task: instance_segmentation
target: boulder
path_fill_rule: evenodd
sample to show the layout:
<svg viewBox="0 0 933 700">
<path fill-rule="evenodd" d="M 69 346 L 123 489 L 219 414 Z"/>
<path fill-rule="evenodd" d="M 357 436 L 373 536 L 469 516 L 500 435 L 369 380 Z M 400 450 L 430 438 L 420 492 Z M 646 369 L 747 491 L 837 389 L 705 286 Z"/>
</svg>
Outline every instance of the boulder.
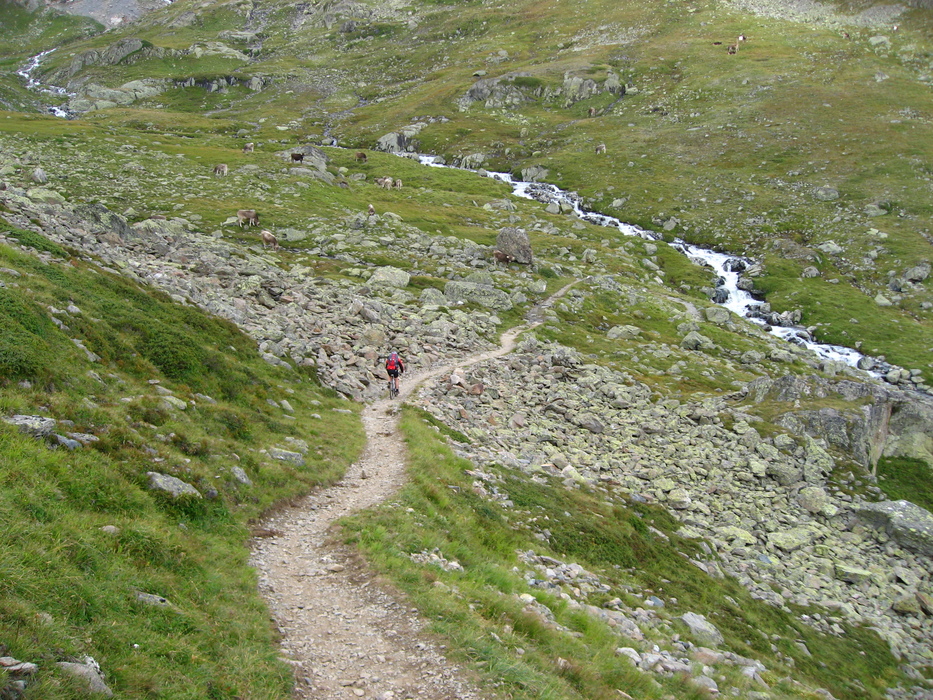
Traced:
<svg viewBox="0 0 933 700">
<path fill-rule="evenodd" d="M 615 326 L 607 332 L 607 339 L 613 340 L 618 339 L 630 340 L 638 337 L 641 333 L 641 329 L 635 326 L 629 325 L 625 325 L 621 326 Z"/>
<path fill-rule="evenodd" d="M 823 488 L 816 486 L 802 488 L 797 497 L 797 501 L 800 506 L 811 513 L 816 513 L 821 512 L 827 503 L 828 496 L 826 492 Z"/>
<path fill-rule="evenodd" d="M 532 248 L 529 235 L 524 229 L 512 227 L 505 227 L 499 231 L 496 241 L 496 249 L 502 253 L 511 257 L 514 262 L 521 264 L 531 264 L 533 260 Z"/>
<path fill-rule="evenodd" d="M 715 348 L 715 345 L 711 339 L 695 331 L 690 331 L 681 342 L 682 347 L 689 350 L 711 350 Z"/>
<path fill-rule="evenodd" d="M 924 262 L 905 271 L 904 275 L 904 279 L 911 282 L 923 282 L 929 277 L 931 270 L 931 264 L 925 260 Z"/>
<path fill-rule="evenodd" d="M 837 189 L 829 186 L 822 186 L 814 189 L 813 194 L 814 198 L 820 201 L 832 201 L 838 199 L 840 195 Z"/>
<path fill-rule="evenodd" d="M 86 686 L 89 693 L 109 697 L 113 696 L 112 690 L 107 686 L 102 677 L 99 666 L 92 657 L 84 657 L 84 663 L 58 662 L 56 665 L 65 673 L 82 679 Z"/>
<path fill-rule="evenodd" d="M 538 182 L 546 179 L 549 173 L 548 169 L 539 165 L 535 165 L 522 169 L 521 174 L 521 179 L 526 182 Z"/>
<path fill-rule="evenodd" d="M 45 438 L 51 435 L 56 425 L 56 421 L 51 418 L 40 416 L 33 416 L 17 414 L 11 417 L 4 417 L 3 421 L 18 428 L 20 432 L 38 438 Z"/>
<path fill-rule="evenodd" d="M 708 322 L 718 325 L 722 325 L 728 322 L 732 317 L 732 313 L 726 308 L 715 306 L 717 307 L 708 307 L 703 311 Z"/>
<path fill-rule="evenodd" d="M 146 472 L 149 479 L 149 486 L 150 490 L 162 492 L 167 494 L 173 498 L 190 497 L 199 499 L 203 497 L 195 487 L 175 477 L 155 472 Z"/>
<path fill-rule="evenodd" d="M 803 527 L 798 527 L 790 530 L 768 533 L 768 539 L 769 543 L 786 552 L 792 552 L 813 542 L 814 534 L 809 528 Z"/>
<path fill-rule="evenodd" d="M 298 466 L 305 466 L 305 460 L 301 453 L 273 447 L 274 448 L 269 448 L 268 453 L 271 458 L 292 463 Z"/>
<path fill-rule="evenodd" d="M 918 553 L 928 556 L 933 556 L 933 514 L 917 505 L 905 500 L 864 503 L 855 508 L 856 515 L 872 527 L 884 530 L 901 545 Z"/>
<path fill-rule="evenodd" d="M 724 639 L 722 635 L 716 627 L 706 620 L 705 616 L 691 612 L 689 612 L 677 618 L 687 625 L 691 633 L 699 644 L 709 647 L 717 647 L 723 643 Z"/>
<path fill-rule="evenodd" d="M 410 275 L 403 270 L 393 267 L 388 266 L 377 268 L 369 279 L 369 284 L 402 288 L 407 287 L 410 281 Z"/>
</svg>

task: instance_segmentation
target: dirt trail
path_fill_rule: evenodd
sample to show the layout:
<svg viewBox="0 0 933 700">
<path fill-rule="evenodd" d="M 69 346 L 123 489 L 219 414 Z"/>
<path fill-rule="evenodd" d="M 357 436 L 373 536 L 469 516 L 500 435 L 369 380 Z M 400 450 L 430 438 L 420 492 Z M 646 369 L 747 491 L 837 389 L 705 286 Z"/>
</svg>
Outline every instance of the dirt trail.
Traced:
<svg viewBox="0 0 933 700">
<path fill-rule="evenodd" d="M 399 399 L 382 399 L 366 407 L 361 415 L 368 440 L 362 457 L 335 486 L 315 493 L 264 521 L 264 527 L 272 536 L 254 541 L 252 563 L 259 571 L 261 592 L 267 600 L 282 637 L 282 654 L 296 666 L 297 697 L 320 699 L 365 698 L 383 700 L 413 698 L 474 699 L 483 697 L 470 682 L 469 673 L 453 665 L 443 655 L 443 648 L 424 631 L 425 621 L 398 595 L 376 581 L 350 548 L 339 546 L 328 540 L 328 529 L 338 518 L 375 505 L 396 493 L 405 481 L 406 460 L 404 443 L 398 429 L 398 406 L 421 384 L 461 368 L 510 353 L 519 334 L 541 323 L 543 311 L 573 285 L 568 285 L 528 313 L 528 322 L 501 335 L 500 347 L 404 378 Z"/>
</svg>

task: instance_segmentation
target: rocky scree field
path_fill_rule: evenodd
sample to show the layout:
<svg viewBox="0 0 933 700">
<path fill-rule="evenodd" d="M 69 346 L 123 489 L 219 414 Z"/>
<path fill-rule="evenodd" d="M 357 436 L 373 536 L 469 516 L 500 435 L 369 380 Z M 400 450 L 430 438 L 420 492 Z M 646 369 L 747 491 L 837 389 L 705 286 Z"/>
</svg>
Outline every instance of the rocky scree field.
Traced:
<svg viewBox="0 0 933 700">
<path fill-rule="evenodd" d="M 23 545 L 10 557 L 3 616 L 5 653 L 38 668 L 4 672 L 7 686 L 40 697 L 76 697 L 82 686 L 55 663 L 99 664 L 108 686 L 131 697 L 162 691 L 180 697 L 287 696 L 290 686 L 245 563 L 246 527 L 276 501 L 337 478 L 360 450 L 359 423 L 345 399 L 368 400 L 383 391 L 379 354 L 399 347 L 414 369 L 488 348 L 536 302 L 575 279 L 515 355 L 427 387 L 406 416 L 413 484 L 386 507 L 345 524 L 347 537 L 404 590 L 496 692 L 528 697 L 700 697 L 714 689 L 743 697 L 925 697 L 931 671 L 928 513 L 890 504 L 899 497 L 929 509 L 930 404 L 921 392 L 929 360 L 926 102 L 925 12 L 905 7 L 896 20 L 839 6 L 804 24 L 782 5 L 590 5 L 571 16 L 558 5 L 204 5 L 196 9 L 180 2 L 103 33 L 86 21 L 2 6 L 20 29 L 4 36 L 4 52 L 25 59 L 57 45 L 34 75 L 78 93 L 66 103 L 80 118 L 66 121 L 29 111 L 30 104 L 59 100 L 4 77 L 0 167 L 5 291 L 10 292 L 4 329 L 5 477 L 11 484 L 8 519 Z M 777 310 L 796 311 L 818 337 L 855 345 L 907 368 L 892 387 L 781 341 L 709 302 L 715 276 L 667 245 L 673 235 L 754 257 L 753 285 Z M 668 242 L 631 239 L 510 194 L 505 185 L 472 173 L 424 167 L 390 152 L 435 152 L 452 164 L 506 171 L 576 189 L 593 206 L 663 232 Z M 528 231 L 534 265 L 497 265 L 492 254 L 504 229 Z M 255 209 L 282 249 L 263 250 L 256 229 L 237 225 L 237 209 Z M 221 551 L 240 564 L 235 591 L 226 592 L 208 565 Z M 46 609 L 67 576 L 88 582 L 70 608 Z M 120 537 L 141 526 L 155 544 L 136 556 Z M 255 617 L 213 610 L 219 598 Z M 749 37 L 734 56 L 724 50 L 743 31 Z M 373 182 L 388 175 L 404 184 L 388 191 Z M 50 531 L 62 545 L 46 557 Z M 186 640 L 169 649 L 157 634 Z M 231 653 L 262 662 L 230 663 Z"/>
</svg>

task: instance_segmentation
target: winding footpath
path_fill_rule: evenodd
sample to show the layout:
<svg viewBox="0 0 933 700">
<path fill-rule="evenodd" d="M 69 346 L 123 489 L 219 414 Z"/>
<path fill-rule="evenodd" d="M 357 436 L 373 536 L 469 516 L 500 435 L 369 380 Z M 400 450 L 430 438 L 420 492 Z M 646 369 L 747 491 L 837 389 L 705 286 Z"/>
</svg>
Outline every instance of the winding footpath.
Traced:
<svg viewBox="0 0 933 700">
<path fill-rule="evenodd" d="M 567 292 L 571 283 L 529 311 L 526 323 L 502 334 L 499 347 L 406 377 L 398 400 L 381 399 L 367 406 L 361 415 L 368 441 L 362 456 L 336 485 L 314 493 L 264 520 L 262 532 L 267 536 L 255 539 L 251 564 L 258 570 L 260 592 L 265 597 L 281 636 L 282 655 L 295 667 L 297 680 L 296 698 L 321 699 L 366 698 L 376 700 L 416 698 L 476 700 L 483 697 L 472 681 L 469 672 L 452 664 L 444 656 L 444 647 L 425 631 L 426 621 L 395 592 L 379 582 L 352 549 L 335 542 L 328 532 L 336 520 L 359 510 L 374 506 L 398 493 L 406 478 L 406 456 L 404 442 L 398 429 L 399 405 L 422 384 L 461 368 L 506 355 L 514 348 L 518 335 L 542 323 L 544 310 Z"/>
</svg>

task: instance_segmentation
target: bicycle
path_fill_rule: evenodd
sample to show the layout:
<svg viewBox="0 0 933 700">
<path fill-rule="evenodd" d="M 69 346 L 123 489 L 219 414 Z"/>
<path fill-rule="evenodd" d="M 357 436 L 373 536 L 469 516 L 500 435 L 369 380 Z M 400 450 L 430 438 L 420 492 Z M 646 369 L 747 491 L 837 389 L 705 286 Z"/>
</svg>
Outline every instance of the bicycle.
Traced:
<svg viewBox="0 0 933 700">
<path fill-rule="evenodd" d="M 398 384 L 398 377 L 390 377 L 388 384 L 390 400 L 397 397 L 399 393 Z"/>
</svg>

